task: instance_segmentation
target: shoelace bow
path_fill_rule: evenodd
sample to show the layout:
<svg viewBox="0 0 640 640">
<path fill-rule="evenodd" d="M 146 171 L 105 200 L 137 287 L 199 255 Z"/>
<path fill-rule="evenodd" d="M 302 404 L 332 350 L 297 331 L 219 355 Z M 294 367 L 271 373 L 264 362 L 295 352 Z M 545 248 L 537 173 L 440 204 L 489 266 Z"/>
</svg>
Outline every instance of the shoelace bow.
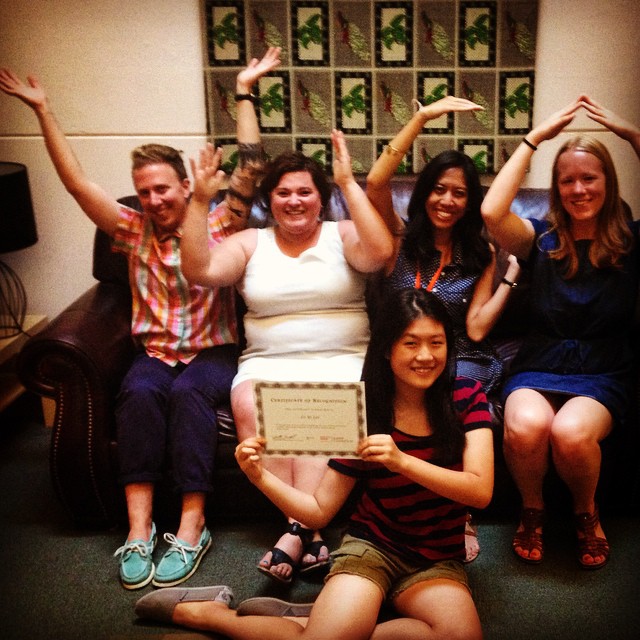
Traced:
<svg viewBox="0 0 640 640">
<path fill-rule="evenodd" d="M 113 556 L 116 556 L 127 553 L 131 553 L 135 552 L 139 553 L 142 557 L 146 557 L 148 553 L 147 546 L 144 542 L 138 541 L 134 541 L 130 543 L 127 543 L 116 550 Z"/>
<path fill-rule="evenodd" d="M 164 533 L 164 540 L 170 544 L 170 548 L 167 552 L 167 554 L 171 552 L 178 552 L 182 555 L 182 559 L 185 564 L 189 562 L 189 559 L 187 557 L 186 552 L 192 552 L 197 553 L 201 550 L 202 546 L 200 545 L 194 546 L 190 546 L 182 544 L 177 538 L 174 534 L 168 533 Z"/>
</svg>

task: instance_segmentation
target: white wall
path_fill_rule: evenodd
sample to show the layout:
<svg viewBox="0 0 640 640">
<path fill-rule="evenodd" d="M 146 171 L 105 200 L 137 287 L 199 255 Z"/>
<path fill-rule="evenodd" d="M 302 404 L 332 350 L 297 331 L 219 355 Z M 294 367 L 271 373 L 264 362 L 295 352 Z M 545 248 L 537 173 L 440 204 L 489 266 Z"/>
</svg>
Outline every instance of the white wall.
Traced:
<svg viewBox="0 0 640 640">
<path fill-rule="evenodd" d="M 22 77 L 34 72 L 46 86 L 62 129 L 69 135 L 76 154 L 89 176 L 117 197 L 132 193 L 129 151 L 138 144 L 157 141 L 183 150 L 186 158 L 195 154 L 207 137 L 202 74 L 203 51 L 198 0 L 101 0 L 95 3 L 84 0 L 13 0 L 0 3 L 0 66 L 13 68 Z M 44 149 L 37 122 L 31 111 L 19 101 L 0 93 L 0 160 L 24 163 L 28 168 L 39 236 L 38 244 L 25 250 L 0 256 L 18 272 L 28 293 L 30 313 L 43 313 L 52 318 L 95 282 L 90 274 L 94 227 L 62 187 Z"/>
<path fill-rule="evenodd" d="M 192 156 L 203 143 L 206 130 L 202 73 L 202 44 L 199 0 L 13 0 L 0 3 L 0 66 L 9 66 L 22 76 L 34 71 L 47 87 L 61 125 L 69 135 L 80 160 L 89 175 L 116 196 L 132 193 L 129 171 L 129 150 L 138 144 L 154 141 L 170 144 Z M 539 121 L 584 91 L 629 119 L 640 124 L 640 101 L 637 96 L 638 34 L 640 30 L 640 3 L 634 0 L 540 0 L 534 120 Z M 28 166 L 40 240 L 33 248 L 1 256 L 20 273 L 27 290 L 30 313 L 44 313 L 52 318 L 94 282 L 90 274 L 93 227 L 59 183 L 45 153 L 35 119 L 25 106 L 13 99 L 0 94 L 0 160 L 22 162 Z M 640 166 L 633 153 L 610 134 L 600 133 L 615 157 L 624 196 L 640 217 Z M 560 140 L 544 143 L 534 156 L 528 186 L 549 186 L 549 167 Z M 592 122 L 580 117 L 573 128 L 595 129 Z"/>
<path fill-rule="evenodd" d="M 640 47 L 638 37 L 640 29 L 640 3 L 636 0 L 539 0 L 539 26 L 536 59 L 534 122 L 539 122 L 555 111 L 568 104 L 580 94 L 585 93 L 631 122 L 640 123 L 640 101 L 637 88 L 639 76 Z M 636 218 L 640 217 L 640 163 L 629 145 L 580 113 L 570 126 L 554 140 L 543 143 L 534 155 L 527 184 L 531 186 L 549 186 L 552 161 L 558 148 L 566 137 L 578 131 L 590 133 L 604 142 L 613 156 L 620 182 L 622 195 L 630 204 Z"/>
</svg>

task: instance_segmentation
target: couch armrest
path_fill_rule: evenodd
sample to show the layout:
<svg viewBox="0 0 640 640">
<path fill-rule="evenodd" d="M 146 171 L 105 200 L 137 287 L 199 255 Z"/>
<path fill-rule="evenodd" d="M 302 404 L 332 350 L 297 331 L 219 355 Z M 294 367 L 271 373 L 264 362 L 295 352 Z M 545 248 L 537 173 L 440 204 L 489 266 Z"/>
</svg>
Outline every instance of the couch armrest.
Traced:
<svg viewBox="0 0 640 640">
<path fill-rule="evenodd" d="M 129 367 L 134 354 L 134 348 L 130 335 L 131 302 L 128 288 L 112 283 L 99 283 L 90 289 L 55 318 L 46 329 L 29 339 L 21 351 L 18 361 L 18 374 L 27 388 L 41 395 L 55 398 L 56 409 L 50 454 L 50 466 L 53 484 L 59 497 L 78 526 L 100 526 L 116 523 L 121 509 L 112 458 L 112 442 L 115 438 L 114 400 L 125 372 Z"/>
</svg>

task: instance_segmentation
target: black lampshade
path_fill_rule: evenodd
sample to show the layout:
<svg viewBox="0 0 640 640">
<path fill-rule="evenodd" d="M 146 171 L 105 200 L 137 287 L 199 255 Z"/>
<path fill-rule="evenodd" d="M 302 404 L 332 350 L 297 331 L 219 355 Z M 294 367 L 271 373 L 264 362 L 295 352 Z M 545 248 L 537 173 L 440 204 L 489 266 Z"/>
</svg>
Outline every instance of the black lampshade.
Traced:
<svg viewBox="0 0 640 640">
<path fill-rule="evenodd" d="M 0 253 L 15 251 L 31 246 L 37 242 L 37 233 L 26 166 L 22 164 L 10 162 L 0 162 Z"/>
</svg>

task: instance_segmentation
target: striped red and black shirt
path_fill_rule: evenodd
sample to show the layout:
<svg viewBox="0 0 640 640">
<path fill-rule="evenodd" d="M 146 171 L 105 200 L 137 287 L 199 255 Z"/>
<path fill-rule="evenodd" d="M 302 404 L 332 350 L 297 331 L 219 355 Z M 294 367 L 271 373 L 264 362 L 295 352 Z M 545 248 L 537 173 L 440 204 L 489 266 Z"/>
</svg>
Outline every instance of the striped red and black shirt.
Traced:
<svg viewBox="0 0 640 640">
<path fill-rule="evenodd" d="M 467 507 L 437 494 L 378 463 L 368 463 L 361 460 L 334 459 L 329 461 L 329 466 L 339 472 L 359 479 L 363 485 L 363 491 L 348 524 L 347 532 L 351 535 L 370 541 L 378 546 L 415 562 L 465 558 L 464 531 Z M 453 397 L 455 407 L 462 421 L 465 433 L 482 428 L 491 428 L 491 420 L 485 395 L 479 383 L 470 379 L 457 377 Z M 393 428 L 390 434 L 400 450 L 428 462 L 434 457 L 433 436 L 419 437 L 407 434 Z M 462 470 L 462 460 L 448 468 Z"/>
</svg>

